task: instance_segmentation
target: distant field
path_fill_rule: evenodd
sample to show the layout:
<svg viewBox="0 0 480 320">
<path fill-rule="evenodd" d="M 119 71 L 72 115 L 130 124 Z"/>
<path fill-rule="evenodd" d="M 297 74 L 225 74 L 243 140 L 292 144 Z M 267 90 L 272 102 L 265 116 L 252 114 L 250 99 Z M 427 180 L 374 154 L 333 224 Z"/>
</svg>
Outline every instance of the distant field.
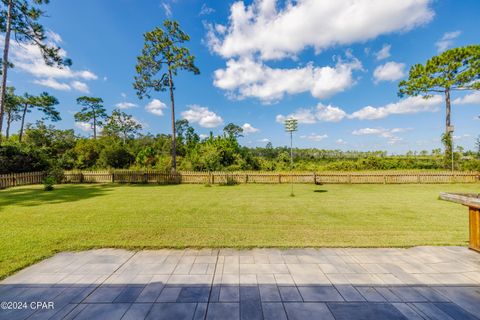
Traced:
<svg viewBox="0 0 480 320">
<path fill-rule="evenodd" d="M 467 210 L 462 206 L 438 200 L 440 191 L 479 192 L 479 184 L 429 185 L 294 185 L 296 197 L 289 197 L 290 185 L 247 185 L 206 187 L 202 185 L 62 185 L 52 192 L 44 192 L 41 186 L 18 187 L 0 191 L 0 278 L 59 251 L 88 249 L 98 247 L 147 248 L 176 247 L 344 247 L 393 247 L 423 245 L 467 245 Z"/>
</svg>

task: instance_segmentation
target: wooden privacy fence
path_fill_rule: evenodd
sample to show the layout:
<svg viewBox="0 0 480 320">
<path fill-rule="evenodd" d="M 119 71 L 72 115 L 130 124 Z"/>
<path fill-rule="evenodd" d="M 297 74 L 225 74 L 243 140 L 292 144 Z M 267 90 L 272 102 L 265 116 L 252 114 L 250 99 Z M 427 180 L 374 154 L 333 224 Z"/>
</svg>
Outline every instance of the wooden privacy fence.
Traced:
<svg viewBox="0 0 480 320">
<path fill-rule="evenodd" d="M 64 183 L 148 183 L 171 184 L 179 183 L 190 184 L 226 184 L 230 182 L 242 183 L 280 184 L 285 183 L 350 184 L 393 184 L 418 183 L 422 184 L 429 183 L 474 183 L 480 181 L 480 173 L 461 171 L 456 172 L 446 171 L 383 171 L 361 172 L 267 172 L 251 171 L 229 172 L 208 172 L 180 171 L 175 174 L 151 170 L 142 171 L 124 170 L 116 170 L 112 171 L 66 171 Z"/>
<path fill-rule="evenodd" d="M 452 171 L 398 171 L 344 172 L 265 172 L 253 171 L 231 172 L 204 172 L 182 171 L 175 173 L 151 170 L 136 171 L 132 170 L 105 170 L 103 171 L 65 171 L 63 183 L 141 183 L 164 184 L 219 184 L 236 183 L 285 184 L 289 183 L 324 184 L 403 184 L 468 183 L 480 182 L 480 172 Z M 45 173 L 41 172 L 31 172 L 0 175 L 0 188 L 42 183 Z"/>
<path fill-rule="evenodd" d="M 0 189 L 11 187 L 26 185 L 37 184 L 42 183 L 45 175 L 44 172 L 28 172 L 26 173 L 20 173 L 6 174 L 0 175 Z"/>
</svg>

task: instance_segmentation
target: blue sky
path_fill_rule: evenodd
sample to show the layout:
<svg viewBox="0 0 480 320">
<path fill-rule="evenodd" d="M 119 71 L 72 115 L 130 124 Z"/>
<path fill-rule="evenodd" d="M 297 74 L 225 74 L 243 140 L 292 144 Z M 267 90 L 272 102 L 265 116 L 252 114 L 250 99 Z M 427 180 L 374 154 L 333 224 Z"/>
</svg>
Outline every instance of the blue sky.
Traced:
<svg viewBox="0 0 480 320">
<path fill-rule="evenodd" d="M 176 114 L 178 119 L 187 118 L 200 134 L 220 133 L 224 125 L 230 122 L 245 126 L 247 132 L 241 143 L 250 146 L 264 146 L 268 140 L 275 145 L 285 145 L 287 141 L 281 121 L 291 114 L 301 121 L 295 141 L 296 146 L 349 150 L 385 150 L 394 153 L 440 147 L 440 136 L 444 129 L 444 106 L 442 96 L 427 101 L 420 99 L 400 99 L 397 95 L 397 83 L 405 77 L 411 65 L 424 62 L 430 57 L 448 48 L 479 43 L 478 22 L 480 15 L 480 2 L 475 0 L 445 0 L 439 1 L 417 0 L 391 1 L 375 0 L 341 1 L 311 0 L 285 1 L 263 0 L 254 1 L 156 0 L 104 0 L 62 1 L 56 0 L 46 7 L 48 15 L 43 21 L 50 34 L 50 41 L 56 42 L 74 62 L 70 69 L 61 71 L 43 66 L 35 49 L 28 46 L 14 47 L 11 57 L 16 66 L 10 74 L 9 82 L 17 88 L 17 93 L 48 91 L 59 99 L 63 120 L 55 125 L 62 128 L 74 128 L 80 134 L 89 136 L 88 127 L 74 122 L 73 115 L 79 109 L 74 100 L 80 95 L 102 97 L 109 112 L 116 107 L 122 107 L 144 125 L 144 132 L 170 133 L 168 93 L 153 94 L 156 100 L 138 100 L 132 86 L 136 58 L 143 46 L 143 33 L 161 25 L 164 19 L 176 19 L 191 37 L 188 47 L 195 56 L 201 75 L 182 73 L 176 79 Z M 455 126 L 456 143 L 471 149 L 479 133 L 480 93 L 454 95 L 452 122 Z M 40 115 L 33 113 L 26 119 L 33 123 Z"/>
</svg>

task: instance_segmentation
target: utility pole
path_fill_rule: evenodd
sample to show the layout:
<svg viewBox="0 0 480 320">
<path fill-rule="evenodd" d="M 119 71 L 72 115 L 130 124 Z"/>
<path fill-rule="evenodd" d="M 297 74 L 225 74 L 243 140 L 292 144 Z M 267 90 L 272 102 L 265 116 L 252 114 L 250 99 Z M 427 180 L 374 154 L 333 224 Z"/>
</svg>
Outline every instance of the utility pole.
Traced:
<svg viewBox="0 0 480 320">
<path fill-rule="evenodd" d="M 290 173 L 292 173 L 293 165 L 293 132 L 297 131 L 298 129 L 298 120 L 293 118 L 292 118 L 285 120 L 285 131 L 290 133 L 290 155 L 291 159 L 290 166 Z M 295 196 L 293 190 L 293 179 L 291 174 L 291 195 L 289 196 L 293 197 Z"/>
</svg>

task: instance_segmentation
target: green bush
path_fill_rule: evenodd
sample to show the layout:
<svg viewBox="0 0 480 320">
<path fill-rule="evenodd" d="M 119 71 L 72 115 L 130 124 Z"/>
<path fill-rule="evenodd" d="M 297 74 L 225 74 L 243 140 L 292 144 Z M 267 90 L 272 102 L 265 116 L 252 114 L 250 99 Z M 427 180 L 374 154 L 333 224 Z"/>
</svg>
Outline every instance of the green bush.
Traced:
<svg viewBox="0 0 480 320">
<path fill-rule="evenodd" d="M 52 176 L 48 176 L 44 178 L 43 182 L 44 186 L 44 190 L 46 191 L 50 191 L 54 190 L 54 185 L 56 182 L 54 177 Z"/>
</svg>

